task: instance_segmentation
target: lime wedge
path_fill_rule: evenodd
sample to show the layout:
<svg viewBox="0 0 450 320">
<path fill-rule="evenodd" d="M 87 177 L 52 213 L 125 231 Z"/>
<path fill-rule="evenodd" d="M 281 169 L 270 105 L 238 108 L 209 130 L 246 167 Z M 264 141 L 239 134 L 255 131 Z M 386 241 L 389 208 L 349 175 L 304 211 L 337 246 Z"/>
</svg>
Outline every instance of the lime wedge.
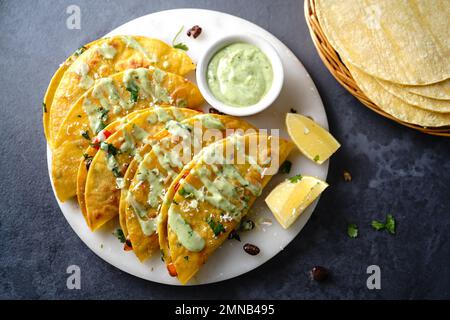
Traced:
<svg viewBox="0 0 450 320">
<path fill-rule="evenodd" d="M 309 118 L 300 114 L 288 113 L 286 117 L 286 122 L 287 130 L 291 138 L 302 153 L 308 158 L 316 163 L 321 164 L 327 160 L 340 146 L 339 142 L 326 130 L 318 125 L 318 124 Z"/>
<path fill-rule="evenodd" d="M 307 176 L 295 176 L 294 178 L 286 180 L 273 189 L 270 194 L 266 197 L 265 201 L 277 220 L 285 230 L 290 227 L 295 221 L 305 210 L 328 186 L 328 184 L 315 177 Z"/>
</svg>

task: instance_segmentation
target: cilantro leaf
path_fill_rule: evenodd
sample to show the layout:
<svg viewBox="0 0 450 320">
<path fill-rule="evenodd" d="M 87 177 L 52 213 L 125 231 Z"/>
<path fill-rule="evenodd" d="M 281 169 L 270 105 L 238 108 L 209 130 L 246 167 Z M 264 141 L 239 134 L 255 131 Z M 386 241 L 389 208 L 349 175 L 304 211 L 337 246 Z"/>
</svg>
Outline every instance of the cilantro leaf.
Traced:
<svg viewBox="0 0 450 320">
<path fill-rule="evenodd" d="M 374 229 L 378 231 L 383 229 L 385 228 L 385 224 L 376 220 L 373 220 L 371 223 L 371 225 Z"/>
<path fill-rule="evenodd" d="M 115 235 L 121 243 L 125 243 L 126 242 L 126 238 L 122 230 L 122 229 L 118 228 L 120 229 L 115 229 L 117 230 L 113 233 L 114 237 Z"/>
<path fill-rule="evenodd" d="M 386 216 L 385 223 L 380 222 L 376 220 L 373 220 L 371 224 L 371 225 L 376 231 L 385 230 L 391 234 L 395 234 L 396 223 L 394 218 L 393 215 L 390 214 Z"/>
<path fill-rule="evenodd" d="M 101 145 L 101 149 L 107 153 L 109 155 L 110 155 L 114 156 L 118 154 L 118 149 L 112 144 L 104 142 L 102 142 Z"/>
<path fill-rule="evenodd" d="M 182 49 L 180 50 L 188 51 L 189 49 L 187 45 L 183 43 L 177 43 L 179 44 L 175 44 L 173 47 L 177 49 Z"/>
<path fill-rule="evenodd" d="M 186 198 L 190 197 L 191 195 L 192 197 L 192 193 L 189 192 L 184 189 L 185 188 L 180 188 L 178 192 L 180 195 Z"/>
<path fill-rule="evenodd" d="M 392 234 L 395 234 L 396 224 L 394 217 L 390 214 L 388 214 L 386 220 L 385 226 L 387 231 Z"/>
<path fill-rule="evenodd" d="M 288 174 L 290 172 L 292 165 L 293 164 L 289 161 L 287 160 L 282 163 L 282 164 L 279 168 L 278 172 L 281 173 Z"/>
<path fill-rule="evenodd" d="M 172 41 L 172 46 L 175 48 L 180 49 L 186 51 L 190 50 L 189 49 L 186 44 L 180 42 L 178 43 L 174 43 L 178 40 L 177 39 L 183 30 L 184 28 L 184 26 L 182 26 L 175 36 Z"/>
<path fill-rule="evenodd" d="M 320 160 L 320 156 L 318 155 L 316 155 L 313 160 L 316 162 L 318 162 Z"/>
<path fill-rule="evenodd" d="M 296 175 L 288 179 L 291 183 L 296 183 L 302 179 L 302 175 L 298 174 L 299 175 Z"/>
<path fill-rule="evenodd" d="M 130 92 L 130 99 L 133 103 L 137 102 L 139 95 L 138 96 L 139 89 L 140 88 L 133 83 L 130 83 L 126 88 L 126 90 Z"/>
<path fill-rule="evenodd" d="M 225 229 L 222 223 L 214 221 L 210 216 L 206 221 L 212 230 L 215 236 L 218 236 L 220 233 L 225 232 Z"/>
<path fill-rule="evenodd" d="M 358 235 L 358 228 L 356 224 L 349 224 L 347 227 L 347 233 L 350 238 L 356 238 Z"/>
</svg>

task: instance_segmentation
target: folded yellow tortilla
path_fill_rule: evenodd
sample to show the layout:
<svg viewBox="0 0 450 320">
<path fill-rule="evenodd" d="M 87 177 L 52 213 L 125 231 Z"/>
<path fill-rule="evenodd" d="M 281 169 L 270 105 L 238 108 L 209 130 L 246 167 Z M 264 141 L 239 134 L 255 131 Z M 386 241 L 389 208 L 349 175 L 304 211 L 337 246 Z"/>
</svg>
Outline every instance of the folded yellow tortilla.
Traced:
<svg viewBox="0 0 450 320">
<path fill-rule="evenodd" d="M 238 130 L 242 132 L 256 132 L 254 127 L 242 119 L 228 116 L 213 114 L 205 114 L 190 118 L 179 123 L 173 122 L 169 123 L 166 130 L 157 135 L 152 143 L 152 150 L 143 158 L 131 183 L 126 197 L 125 210 L 127 232 L 135 254 L 142 261 L 151 256 L 159 247 L 157 228 L 159 213 L 163 198 L 172 181 L 189 161 L 204 147 L 225 137 L 229 134 Z"/>
<path fill-rule="evenodd" d="M 45 100 L 47 112 L 44 112 L 44 128 L 47 139 L 51 147 L 53 147 L 55 137 L 65 117 L 74 103 L 87 91 L 94 86 L 96 80 L 132 68 L 147 67 L 152 66 L 168 72 L 178 74 L 183 76 L 195 69 L 195 65 L 186 53 L 182 50 L 176 49 L 162 41 L 141 36 L 114 36 L 109 38 L 101 39 L 93 43 L 75 60 L 65 69 L 64 66 L 58 70 L 48 89 L 48 96 Z"/>
<path fill-rule="evenodd" d="M 85 184 L 84 190 L 78 188 L 78 196 L 80 199 L 84 195 L 86 208 L 86 220 L 90 228 L 94 231 L 119 214 L 119 202 L 121 190 L 127 190 L 127 183 L 125 180 L 125 175 L 130 163 L 135 157 L 140 158 L 140 152 L 144 145 L 155 135 L 164 128 L 168 121 L 182 121 L 193 116 L 200 114 L 200 112 L 185 108 L 169 107 L 170 108 L 153 107 L 155 108 L 145 110 L 130 120 L 103 142 L 106 144 L 112 145 L 116 154 L 111 153 L 110 147 L 100 148 L 91 161 L 87 175 L 86 180 L 78 182 L 79 186 Z M 79 168 L 84 172 L 86 168 L 84 165 Z M 79 177 L 83 174 L 78 173 Z"/>
<path fill-rule="evenodd" d="M 185 284 L 194 276 L 209 257 L 228 237 L 229 233 L 234 230 L 253 204 L 273 175 L 278 167 L 286 158 L 293 148 L 293 143 L 276 137 L 254 134 L 242 136 L 233 136 L 206 147 L 199 155 L 174 181 L 167 192 L 160 214 L 160 223 L 158 229 L 159 241 L 165 262 L 172 275 L 176 275 L 181 283 Z M 233 150 L 230 157 L 228 150 Z M 272 167 L 269 173 L 268 167 Z"/>
<path fill-rule="evenodd" d="M 127 197 L 130 184 L 135 175 L 139 165 L 144 156 L 151 151 L 151 144 L 145 144 L 140 151 L 139 157 L 135 157 L 130 163 L 124 177 L 125 183 L 123 190 L 125 191 L 121 192 L 119 203 L 119 220 L 120 226 L 125 236 L 128 237 L 128 231 L 126 221 L 126 215 Z"/>
<path fill-rule="evenodd" d="M 48 140 L 49 138 L 47 135 L 49 115 L 53 101 L 56 89 L 58 88 L 59 84 L 65 73 L 74 62 L 88 49 L 104 39 L 98 39 L 79 48 L 60 65 L 57 70 L 54 74 L 50 82 L 44 97 L 43 106 L 43 118 L 44 132 Z"/>
<path fill-rule="evenodd" d="M 59 201 L 64 201 L 76 195 L 76 182 L 78 166 L 84 152 L 89 145 L 92 138 L 98 135 L 108 124 L 129 114 L 134 111 L 149 108 L 156 104 L 176 104 L 189 108 L 197 108 L 203 104 L 203 98 L 196 85 L 177 75 L 153 68 L 149 69 L 140 68 L 127 70 L 109 77 L 100 79 L 93 88 L 92 88 L 76 102 L 65 119 L 55 140 L 54 148 L 52 152 L 52 175 L 54 186 Z"/>
<path fill-rule="evenodd" d="M 80 161 L 78 168 L 77 177 L 77 188 L 76 193 L 78 202 L 83 215 L 86 219 L 87 216 L 85 200 L 85 188 L 87 176 L 90 166 L 94 157 L 97 153 L 101 144 L 97 143 L 96 144 L 88 147 L 83 154 L 83 161 Z M 115 121 L 110 124 L 104 129 L 100 135 L 105 139 L 115 133 L 123 126 L 124 126 L 134 118 L 140 114 L 152 109 L 144 109 L 142 110 L 138 110 L 131 113 L 124 118 Z"/>
</svg>

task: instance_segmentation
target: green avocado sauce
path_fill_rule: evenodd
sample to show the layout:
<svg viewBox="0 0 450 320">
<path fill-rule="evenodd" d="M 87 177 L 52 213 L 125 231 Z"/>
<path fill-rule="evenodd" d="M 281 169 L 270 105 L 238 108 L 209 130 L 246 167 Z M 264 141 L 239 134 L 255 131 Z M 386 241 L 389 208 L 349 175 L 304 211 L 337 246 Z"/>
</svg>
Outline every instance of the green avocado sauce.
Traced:
<svg viewBox="0 0 450 320">
<path fill-rule="evenodd" d="M 237 107 L 244 107 L 256 104 L 262 99 L 271 88 L 273 80 L 273 72 L 271 63 L 265 54 L 257 47 L 253 45 L 245 43 L 233 43 L 218 51 L 213 57 L 209 63 L 207 70 L 207 83 L 213 95 L 220 101 L 229 105 Z"/>
<path fill-rule="evenodd" d="M 176 234 L 180 243 L 188 250 L 192 252 L 199 252 L 203 250 L 206 243 L 204 239 L 195 231 L 192 228 L 183 218 L 180 213 L 176 212 L 173 206 L 171 206 L 168 213 L 168 223 L 170 227 Z"/>
</svg>

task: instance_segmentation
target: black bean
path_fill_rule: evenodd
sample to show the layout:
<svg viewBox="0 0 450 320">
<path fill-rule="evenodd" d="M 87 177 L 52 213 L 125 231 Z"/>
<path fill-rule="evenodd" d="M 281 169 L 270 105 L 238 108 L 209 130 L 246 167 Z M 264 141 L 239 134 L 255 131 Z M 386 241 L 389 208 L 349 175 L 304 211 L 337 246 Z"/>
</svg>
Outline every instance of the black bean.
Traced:
<svg viewBox="0 0 450 320">
<path fill-rule="evenodd" d="M 324 281 L 328 279 L 330 273 L 328 269 L 324 267 L 320 266 L 314 266 L 310 273 L 311 278 L 316 281 L 320 282 Z"/>
<path fill-rule="evenodd" d="M 247 244 L 244 245 L 243 248 L 245 251 L 247 253 L 251 255 L 255 255 L 259 254 L 260 250 L 258 247 L 252 244 L 247 243 Z"/>
<path fill-rule="evenodd" d="M 224 115 L 225 114 L 221 112 L 216 109 L 211 107 L 210 109 L 209 107 L 209 113 L 214 114 Z"/>
<path fill-rule="evenodd" d="M 200 26 L 196 25 L 194 26 L 190 29 L 187 32 L 187 36 L 190 37 L 192 35 L 195 40 L 201 33 L 202 32 L 202 28 Z"/>
</svg>

